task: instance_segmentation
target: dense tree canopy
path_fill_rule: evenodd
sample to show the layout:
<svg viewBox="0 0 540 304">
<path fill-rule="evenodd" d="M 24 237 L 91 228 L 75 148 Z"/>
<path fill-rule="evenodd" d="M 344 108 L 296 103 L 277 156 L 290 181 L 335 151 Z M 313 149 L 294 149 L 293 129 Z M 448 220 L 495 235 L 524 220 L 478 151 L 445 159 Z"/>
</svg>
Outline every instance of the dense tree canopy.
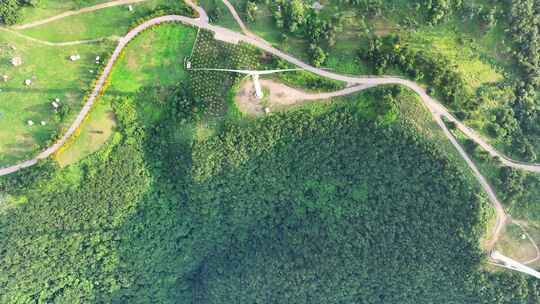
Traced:
<svg viewBox="0 0 540 304">
<path fill-rule="evenodd" d="M 486 202 L 442 150 L 426 140 L 413 126 L 395 116 L 395 92 L 359 97 L 354 103 L 273 115 L 262 120 L 241 125 L 226 123 L 209 137 L 199 137 L 201 116 L 192 110 L 200 101 L 191 96 L 189 84 L 181 84 L 175 88 L 145 88 L 137 97 L 124 97 L 114 103 L 119 131 L 107 147 L 80 164 L 63 169 L 46 164 L 0 180 L 3 196 L 0 200 L 0 294 L 1 303 L 225 303 L 534 303 L 538 301 L 536 282 L 514 274 L 491 274 L 480 271 L 483 255 L 479 248 L 479 239 L 484 231 Z M 157 96 L 168 96 L 165 101 Z"/>
</svg>

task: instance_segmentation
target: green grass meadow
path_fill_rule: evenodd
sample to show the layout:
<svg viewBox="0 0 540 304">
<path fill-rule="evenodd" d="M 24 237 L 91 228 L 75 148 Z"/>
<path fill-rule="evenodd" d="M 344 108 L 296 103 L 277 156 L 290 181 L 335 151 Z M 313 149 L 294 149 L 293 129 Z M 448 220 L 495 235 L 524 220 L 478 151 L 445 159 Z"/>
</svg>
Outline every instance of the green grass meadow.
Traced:
<svg viewBox="0 0 540 304">
<path fill-rule="evenodd" d="M 67 148 L 57 155 L 58 162 L 63 166 L 71 164 L 98 150 L 108 139 L 112 135 L 115 123 L 111 108 L 111 102 L 116 98 L 133 94 L 145 87 L 164 87 L 171 86 L 185 79 L 187 74 L 184 68 L 184 58 L 190 55 L 196 36 L 196 29 L 177 24 L 164 24 L 144 32 L 131 42 L 117 63 L 110 77 L 110 85 L 102 98 L 100 98 L 92 112 L 81 128 L 81 133 Z M 159 115 L 148 101 L 148 117 Z"/>
<path fill-rule="evenodd" d="M 104 9 L 79 15 L 72 16 L 51 22 L 38 27 L 26 29 L 20 32 L 34 38 L 54 42 L 58 42 L 80 40 L 87 40 L 113 36 L 123 36 L 128 30 L 130 25 L 138 19 L 148 15 L 157 8 L 170 3 L 166 0 L 147 0 L 149 1 L 131 4 L 135 10 L 130 12 L 127 5 L 117 6 Z"/>
<path fill-rule="evenodd" d="M 85 92 L 90 89 L 91 84 L 96 77 L 97 66 L 94 58 L 108 52 L 115 46 L 110 42 L 60 47 L 47 46 L 34 43 L 7 32 L 0 32 L 0 70 L 2 75 L 8 76 L 8 82 L 0 81 L 0 165 L 4 166 L 27 158 L 36 153 L 53 136 L 57 133 L 58 129 L 67 124 L 82 105 Z M 51 103 L 55 98 L 59 98 L 64 106 L 69 106 L 72 110 L 72 115 L 67 116 L 65 121 L 60 121 L 55 113 Z M 10 60 L 15 57 L 21 57 L 23 62 L 19 67 L 12 66 Z M 69 56 L 74 54 L 81 54 L 81 60 L 74 62 L 69 61 Z M 26 125 L 28 120 L 34 121 L 36 125 L 30 126 Z M 23 83 L 28 79 L 33 82 L 29 87 Z M 46 122 L 45 126 L 41 126 L 41 121 Z"/>
</svg>

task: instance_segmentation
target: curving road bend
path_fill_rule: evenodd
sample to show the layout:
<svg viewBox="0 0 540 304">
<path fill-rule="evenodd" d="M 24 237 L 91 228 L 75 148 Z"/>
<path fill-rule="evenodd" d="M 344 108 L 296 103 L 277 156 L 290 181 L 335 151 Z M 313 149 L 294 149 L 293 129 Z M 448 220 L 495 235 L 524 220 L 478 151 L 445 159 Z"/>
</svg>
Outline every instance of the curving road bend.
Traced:
<svg viewBox="0 0 540 304">
<path fill-rule="evenodd" d="M 418 94 L 423 102 L 432 114 L 435 120 L 469 166 L 482 187 L 486 192 L 496 211 L 497 217 L 497 222 L 487 247 L 492 248 L 496 242 L 507 220 L 507 216 L 501 203 L 496 196 L 492 188 L 473 162 L 448 129 L 442 119 L 443 117 L 455 123 L 458 128 L 492 155 L 500 158 L 504 165 L 533 172 L 540 172 L 540 164 L 525 164 L 514 161 L 501 154 L 494 148 L 483 140 L 481 136 L 453 117 L 445 107 L 429 96 L 423 88 L 411 81 L 395 77 L 357 77 L 338 74 L 309 65 L 287 54 L 256 38 L 221 27 L 209 24 L 206 12 L 191 1 L 186 0 L 187 4 L 191 5 L 198 14 L 200 18 L 191 18 L 183 16 L 171 15 L 159 17 L 146 21 L 130 31 L 127 35 L 120 39 L 118 44 L 86 102 L 67 132 L 53 145 L 32 159 L 7 168 L 0 168 L 0 176 L 16 172 L 24 168 L 34 165 L 40 160 L 47 158 L 60 149 L 79 127 L 92 107 L 103 88 L 115 62 L 128 43 L 140 33 L 149 28 L 165 22 L 177 22 L 214 32 L 216 39 L 235 42 L 241 42 L 252 45 L 301 68 L 326 78 L 345 82 L 352 86 L 361 86 L 363 90 L 368 87 L 390 84 L 396 84 L 406 86 Z M 128 1 L 113 1 L 117 2 L 136 2 L 145 0 L 130 0 Z M 343 95 L 352 93 L 349 91 L 344 91 Z M 63 17 L 70 15 L 64 12 Z M 60 19 L 56 16 L 54 20 Z"/>
</svg>

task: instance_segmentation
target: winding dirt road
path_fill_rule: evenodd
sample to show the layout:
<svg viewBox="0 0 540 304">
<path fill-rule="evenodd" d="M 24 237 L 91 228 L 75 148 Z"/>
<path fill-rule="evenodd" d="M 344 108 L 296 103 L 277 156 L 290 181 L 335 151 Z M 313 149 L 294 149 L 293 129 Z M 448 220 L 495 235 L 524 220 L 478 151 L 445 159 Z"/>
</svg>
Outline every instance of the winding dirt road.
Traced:
<svg viewBox="0 0 540 304">
<path fill-rule="evenodd" d="M 473 162 L 448 129 L 443 121 L 443 117 L 455 123 L 456 127 L 476 142 L 491 155 L 499 158 L 504 165 L 515 168 L 532 172 L 540 172 L 540 164 L 524 164 L 507 158 L 490 145 L 478 134 L 459 121 L 441 104 L 429 96 L 422 87 L 411 81 L 395 77 L 358 77 L 338 74 L 309 65 L 277 49 L 260 39 L 247 35 L 235 32 L 225 28 L 209 24 L 206 12 L 201 8 L 186 0 L 199 14 L 199 18 L 195 18 L 173 15 L 158 17 L 145 22 L 133 29 L 124 37 L 120 39 L 118 45 L 109 60 L 94 88 L 75 120 L 61 139 L 34 158 L 10 167 L 0 169 L 0 176 L 12 173 L 35 164 L 40 160 L 47 158 L 58 150 L 72 135 L 78 128 L 90 110 L 93 104 L 99 95 L 118 57 L 127 44 L 141 32 L 156 25 L 167 22 L 178 22 L 213 32 L 218 39 L 249 44 L 289 62 L 294 65 L 323 77 L 348 83 L 351 86 L 362 86 L 369 87 L 392 84 L 405 86 L 417 93 L 447 137 L 458 151 L 471 169 L 482 187 L 487 194 L 496 211 L 497 217 L 497 222 L 490 241 L 488 247 L 493 247 L 507 220 L 507 216 L 501 203 L 492 188 Z M 144 1 L 146 0 L 120 0 L 73 12 L 69 12 L 44 20 L 21 26 L 18 28 L 28 28 L 77 14 L 112 6 Z M 343 95 L 352 93 L 347 91 Z"/>
</svg>

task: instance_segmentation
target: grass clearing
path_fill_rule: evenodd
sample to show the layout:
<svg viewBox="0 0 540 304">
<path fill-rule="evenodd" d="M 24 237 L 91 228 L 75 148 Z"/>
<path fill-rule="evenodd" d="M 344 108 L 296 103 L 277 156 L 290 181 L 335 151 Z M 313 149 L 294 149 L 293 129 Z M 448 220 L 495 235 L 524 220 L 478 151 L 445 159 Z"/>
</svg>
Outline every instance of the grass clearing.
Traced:
<svg viewBox="0 0 540 304">
<path fill-rule="evenodd" d="M 62 151 L 56 155 L 57 162 L 63 167 L 76 162 L 88 155 L 98 150 L 102 145 L 106 143 L 109 138 L 112 134 L 116 125 L 113 112 L 110 103 L 106 102 L 98 102 L 94 107 L 85 122 L 81 128 L 80 135 L 69 145 L 67 149 Z"/>
<path fill-rule="evenodd" d="M 129 27 L 134 21 L 150 14 L 160 6 L 169 5 L 169 1 L 165 0 L 149 0 L 144 2 L 131 4 L 135 11 L 129 12 L 127 5 L 112 7 L 80 15 L 73 16 L 65 18 L 40 26 L 23 30 L 20 32 L 31 37 L 43 40 L 54 42 L 81 40 L 87 40 L 112 36 L 119 36 L 123 35 L 128 31 Z"/>
<path fill-rule="evenodd" d="M 505 230 L 497 244 L 495 249 L 512 258 L 518 261 L 528 261 L 534 259 L 536 256 L 536 251 L 533 245 L 523 232 L 523 230 L 517 225 L 513 224 L 509 224 L 505 226 Z"/>
<path fill-rule="evenodd" d="M 58 162 L 63 166 L 76 162 L 99 149 L 111 136 L 115 124 L 110 105 L 113 100 L 118 97 L 134 94 L 143 88 L 154 87 L 165 87 L 174 85 L 181 81 L 186 79 L 187 75 L 184 69 L 184 58 L 189 56 L 196 37 L 196 29 L 178 24 L 164 24 L 144 32 L 131 42 L 117 63 L 110 77 L 110 85 L 105 94 L 96 104 L 95 108 L 83 125 L 80 136 L 69 146 L 57 156 Z M 144 105 L 144 111 L 149 115 L 143 115 L 154 122 L 160 119 L 160 113 L 149 99 Z"/>
<path fill-rule="evenodd" d="M 90 89 L 90 85 L 95 78 L 98 67 L 95 62 L 95 56 L 102 56 L 110 51 L 114 47 L 111 42 L 83 45 L 59 47 L 44 46 L 30 42 L 11 33 L 0 31 L 0 74 L 8 76 L 8 82 L 0 81 L 0 166 L 8 165 L 29 157 L 34 154 L 56 135 L 62 127 L 71 121 L 82 105 L 85 92 Z M 66 116 L 63 120 L 55 113 L 51 103 L 55 98 L 59 98 L 62 105 L 71 108 L 71 114 Z M 15 68 L 10 61 L 15 57 L 21 57 L 23 63 Z M 69 61 L 68 56 L 79 53 L 81 60 L 74 62 Z M 32 84 L 28 86 L 24 85 L 25 80 L 31 80 Z M 28 119 L 34 122 L 33 127 L 27 124 Z M 41 126 L 41 121 L 46 122 L 45 126 Z"/>
<path fill-rule="evenodd" d="M 21 10 L 21 21 L 18 23 L 22 24 L 44 19 L 50 17 L 63 13 L 67 11 L 75 10 L 90 6 L 96 5 L 102 3 L 108 2 L 111 0 L 40 0 L 36 7 L 30 6 L 24 6 Z"/>
<path fill-rule="evenodd" d="M 456 33 L 456 32 L 445 27 L 437 27 L 437 28 L 421 30 L 417 32 L 407 34 L 404 39 L 404 43 L 409 47 L 415 50 L 422 51 L 435 56 L 441 55 L 450 60 L 457 70 L 463 76 L 471 91 L 475 91 L 483 85 L 498 82 L 504 79 L 503 71 L 484 61 L 481 57 L 482 52 L 477 45 L 471 42 L 467 43 L 460 43 L 459 40 L 464 38 Z"/>
</svg>

